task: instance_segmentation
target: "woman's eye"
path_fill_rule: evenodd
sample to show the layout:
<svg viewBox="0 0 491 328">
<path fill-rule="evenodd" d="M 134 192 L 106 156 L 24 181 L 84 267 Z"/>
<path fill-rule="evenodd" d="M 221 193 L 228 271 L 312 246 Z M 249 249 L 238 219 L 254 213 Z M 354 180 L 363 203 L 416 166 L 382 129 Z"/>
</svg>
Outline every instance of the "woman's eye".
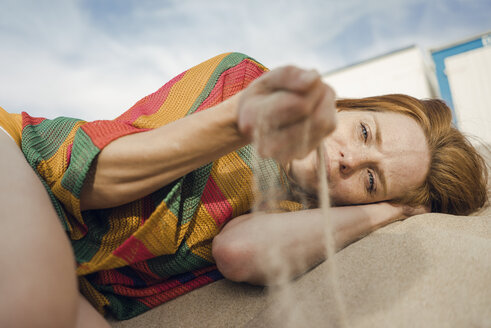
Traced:
<svg viewBox="0 0 491 328">
<path fill-rule="evenodd" d="M 373 193 L 374 189 L 374 177 L 372 172 L 371 171 L 367 171 L 368 173 L 368 183 L 367 190 L 369 193 Z"/>
<path fill-rule="evenodd" d="M 362 123 L 360 123 L 362 136 L 365 142 L 367 141 L 368 137 L 368 131 L 366 126 Z"/>
</svg>

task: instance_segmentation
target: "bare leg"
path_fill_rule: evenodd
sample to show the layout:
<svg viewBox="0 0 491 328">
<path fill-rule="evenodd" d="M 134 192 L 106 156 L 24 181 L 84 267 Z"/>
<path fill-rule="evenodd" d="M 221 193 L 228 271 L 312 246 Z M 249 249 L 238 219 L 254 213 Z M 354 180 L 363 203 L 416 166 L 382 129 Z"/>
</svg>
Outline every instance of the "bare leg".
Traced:
<svg viewBox="0 0 491 328">
<path fill-rule="evenodd" d="M 97 310 L 80 294 L 76 328 L 110 328 L 109 324 Z"/>
<path fill-rule="evenodd" d="M 75 270 L 75 262 L 71 247 L 43 185 L 26 161 L 16 144 L 10 140 L 6 134 L 0 132 L 0 293 L 0 327 L 75 327 L 79 298 Z"/>
</svg>

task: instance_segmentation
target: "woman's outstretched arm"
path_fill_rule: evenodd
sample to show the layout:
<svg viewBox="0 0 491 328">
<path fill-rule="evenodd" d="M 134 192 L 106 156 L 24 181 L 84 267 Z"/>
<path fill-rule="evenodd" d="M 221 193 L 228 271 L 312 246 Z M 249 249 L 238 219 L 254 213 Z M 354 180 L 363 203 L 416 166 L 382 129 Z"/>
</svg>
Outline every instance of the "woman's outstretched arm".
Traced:
<svg viewBox="0 0 491 328">
<path fill-rule="evenodd" d="M 122 137 L 112 142 L 102 150 L 93 166 L 81 193 L 80 201 L 82 210 L 113 207 L 128 203 L 144 196 L 168 184 L 178 178 L 205 164 L 210 162 L 246 144 L 247 140 L 238 132 L 235 112 L 237 97 L 232 97 L 218 105 L 205 111 L 199 112 L 156 129 Z"/>
<path fill-rule="evenodd" d="M 260 112 L 267 112 L 268 119 L 275 123 L 276 133 L 266 138 L 268 143 L 259 144 L 259 153 L 279 159 L 284 159 L 288 156 L 298 157 L 312 149 L 335 127 L 335 117 L 334 94 L 330 88 L 321 81 L 319 74 L 294 67 L 283 67 L 267 73 L 254 81 L 245 89 L 214 107 L 194 114 L 156 129 L 122 137 L 112 142 L 102 150 L 94 164 L 81 192 L 80 201 L 82 210 L 113 207 L 128 203 L 145 196 L 205 164 L 209 163 L 251 142 L 252 135 Z M 288 148 L 290 153 L 284 154 L 285 142 L 295 140 L 299 130 L 308 125 L 310 133 L 310 143 L 308 149 L 295 150 L 294 145 Z"/>
<path fill-rule="evenodd" d="M 294 278 L 326 259 L 325 220 L 319 209 L 275 214 L 264 214 L 260 213 L 245 215 L 229 222 L 214 240 L 212 250 L 214 258 L 221 273 L 230 280 L 262 285 L 273 284 Z M 336 250 L 340 249 L 387 224 L 411 215 L 425 212 L 421 210 L 411 212 L 409 208 L 402 206 L 395 206 L 385 202 L 381 203 L 353 206 L 335 207 L 329 210 Z"/>
</svg>

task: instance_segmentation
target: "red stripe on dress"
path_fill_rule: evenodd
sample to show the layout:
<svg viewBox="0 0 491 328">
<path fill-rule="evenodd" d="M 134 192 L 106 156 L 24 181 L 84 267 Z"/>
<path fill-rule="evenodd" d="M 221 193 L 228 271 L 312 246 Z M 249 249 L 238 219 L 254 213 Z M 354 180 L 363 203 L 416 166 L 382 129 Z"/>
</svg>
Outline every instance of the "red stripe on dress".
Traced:
<svg viewBox="0 0 491 328">
<path fill-rule="evenodd" d="M 98 285 L 112 285 L 114 284 L 128 286 L 132 286 L 134 285 L 134 281 L 129 277 L 123 274 L 116 270 L 112 269 L 113 270 L 107 270 L 99 272 L 96 273 L 96 278 L 94 279 L 94 283 Z"/>
<path fill-rule="evenodd" d="M 81 126 L 82 130 L 89 136 L 92 142 L 96 147 L 100 149 L 104 148 L 107 144 L 116 139 L 123 136 L 135 133 L 150 130 L 137 128 L 125 122 L 111 121 L 105 120 L 103 121 L 95 121 L 86 123 Z"/>
<path fill-rule="evenodd" d="M 187 71 L 185 71 L 168 82 L 157 91 L 147 96 L 140 100 L 123 114 L 119 116 L 116 120 L 123 121 L 133 124 L 140 116 L 144 115 L 148 116 L 153 114 L 157 112 L 166 100 L 169 93 L 173 85 L 177 82 L 184 76 Z"/>
<path fill-rule="evenodd" d="M 116 294 L 143 299 L 154 298 L 167 293 L 172 292 L 172 290 L 179 289 L 182 285 L 178 280 L 174 279 L 169 279 L 153 285 L 148 287 L 143 287 L 134 288 L 129 286 L 119 285 L 113 285 L 113 292 Z M 169 298 L 170 299 L 175 297 L 179 295 L 176 295 Z"/>
<path fill-rule="evenodd" d="M 37 125 L 46 120 L 46 118 L 38 117 L 33 117 L 26 113 L 27 112 L 22 112 L 22 129 L 23 129 L 28 125 Z"/>
<path fill-rule="evenodd" d="M 146 300 L 150 302 L 148 304 L 144 302 L 146 305 L 151 306 L 152 304 L 157 305 L 174 298 L 196 288 L 200 287 L 216 280 L 206 275 L 205 274 L 216 269 L 216 265 L 212 265 L 192 272 L 196 277 L 189 281 L 183 284 L 177 279 L 172 278 L 165 280 L 160 279 L 161 281 L 153 285 L 142 288 L 143 287 L 134 288 L 130 286 L 118 285 L 113 286 L 113 290 L 115 294 L 123 295 L 131 297 L 137 297 L 141 301 Z"/>
<path fill-rule="evenodd" d="M 120 246 L 113 252 L 113 255 L 118 257 L 124 260 L 129 264 L 146 260 L 155 257 L 155 255 L 147 249 L 143 242 L 133 236 L 131 236 Z"/>
<path fill-rule="evenodd" d="M 210 94 L 204 102 L 197 108 L 196 112 L 209 108 L 229 98 L 246 87 L 255 79 L 262 75 L 265 72 L 262 70 L 253 63 L 246 59 L 239 64 L 223 72 L 220 76 Z"/>
<path fill-rule="evenodd" d="M 201 201 L 205 207 L 208 212 L 213 218 L 218 227 L 219 227 L 225 222 L 232 217 L 233 212 L 233 208 L 212 177 L 210 176 L 204 189 L 201 199 Z"/>
</svg>

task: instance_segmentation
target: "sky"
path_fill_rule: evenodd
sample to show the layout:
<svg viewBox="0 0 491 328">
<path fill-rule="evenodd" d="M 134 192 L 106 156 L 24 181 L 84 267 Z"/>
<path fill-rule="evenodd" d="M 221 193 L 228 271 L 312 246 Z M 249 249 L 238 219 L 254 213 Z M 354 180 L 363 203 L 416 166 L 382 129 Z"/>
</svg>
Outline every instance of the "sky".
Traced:
<svg viewBox="0 0 491 328">
<path fill-rule="evenodd" d="M 89 120 L 114 118 L 130 107 L 141 98 L 157 89 L 177 74 L 207 59 L 224 52 L 238 51 L 249 55 L 270 68 L 291 64 L 306 68 L 313 68 L 323 73 L 412 45 L 417 45 L 427 50 L 491 31 L 491 1 L 487 0 L 271 0 L 170 0 L 166 1 L 142 0 L 0 0 L 0 106 L 10 112 L 25 111 L 32 115 L 45 117 L 68 116 Z"/>
</svg>

